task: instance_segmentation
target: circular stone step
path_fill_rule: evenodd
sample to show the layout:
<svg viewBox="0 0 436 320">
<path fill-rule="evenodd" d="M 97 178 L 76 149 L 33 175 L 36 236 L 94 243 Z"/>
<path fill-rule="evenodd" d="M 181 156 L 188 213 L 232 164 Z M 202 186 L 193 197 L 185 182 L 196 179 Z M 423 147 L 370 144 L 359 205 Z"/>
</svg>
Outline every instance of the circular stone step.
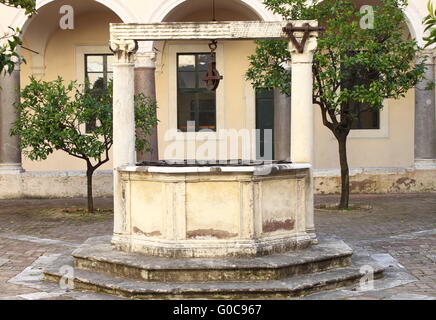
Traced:
<svg viewBox="0 0 436 320">
<path fill-rule="evenodd" d="M 223 299 L 252 299 L 256 298 L 269 299 L 299 297 L 316 292 L 338 288 L 358 283 L 366 273 L 360 270 L 362 266 L 373 268 L 375 281 L 383 276 L 383 268 L 378 265 L 371 259 L 364 257 L 353 257 L 353 264 L 347 267 L 278 280 L 246 282 L 214 282 L 192 283 L 136 281 L 112 276 L 107 274 L 83 270 L 75 269 L 69 284 L 74 284 L 74 290 L 85 290 L 116 295 L 130 298 L 151 299 L 200 298 Z M 67 265 L 72 266 L 73 258 L 69 255 L 62 255 L 44 271 L 44 279 L 53 282 L 58 282 L 66 276 L 60 270 Z"/>
<path fill-rule="evenodd" d="M 353 250 L 342 241 L 328 241 L 305 249 L 267 256 L 250 258 L 166 258 L 149 256 L 133 253 L 128 253 L 114 249 L 110 244 L 110 237 L 97 237 L 88 239 L 83 245 L 73 252 L 74 266 L 78 269 L 134 280 L 153 282 L 223 282 L 235 281 L 240 282 L 265 281 L 283 279 L 305 274 L 320 272 L 350 266 Z"/>
</svg>

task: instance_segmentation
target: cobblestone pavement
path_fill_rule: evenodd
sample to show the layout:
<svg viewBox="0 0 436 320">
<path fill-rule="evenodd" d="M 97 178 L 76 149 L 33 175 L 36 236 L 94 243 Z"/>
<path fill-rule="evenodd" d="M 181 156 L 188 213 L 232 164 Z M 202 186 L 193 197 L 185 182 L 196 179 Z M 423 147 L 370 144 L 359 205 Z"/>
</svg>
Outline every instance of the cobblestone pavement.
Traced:
<svg viewBox="0 0 436 320">
<path fill-rule="evenodd" d="M 363 250 L 373 253 L 390 255 L 406 268 L 416 280 L 407 284 L 384 290 L 375 291 L 346 298 L 347 299 L 415 299 L 436 298 L 436 194 L 402 194 L 400 195 L 360 195 L 351 197 L 351 203 L 357 205 L 370 205 L 372 209 L 337 212 L 329 210 L 317 210 L 315 216 L 316 231 L 320 237 L 336 237 L 342 239 L 357 250 Z M 96 207 L 103 209 L 102 212 L 90 215 L 76 212 L 78 208 L 83 208 L 86 204 L 86 199 L 18 200 L 0 200 L 0 299 L 112 299 L 112 296 L 84 293 L 49 293 L 43 288 L 11 283 L 9 280 L 22 272 L 41 256 L 59 253 L 75 248 L 89 237 L 112 233 L 112 215 L 109 210 L 112 206 L 112 198 L 96 199 Z M 316 196 L 316 204 L 332 204 L 337 200 L 337 196 Z M 332 293 L 326 293 L 317 296 L 322 299 L 346 299 Z"/>
<path fill-rule="evenodd" d="M 352 196 L 350 203 L 357 205 L 370 205 L 373 209 L 361 211 L 330 212 L 326 210 L 317 210 L 315 217 L 315 224 L 319 236 L 333 235 L 337 236 L 356 249 L 363 249 L 373 253 L 388 253 L 409 271 L 417 280 L 408 284 L 379 292 L 372 295 L 368 294 L 351 299 L 376 299 L 386 297 L 401 298 L 409 298 L 425 296 L 436 297 L 436 194 L 397 194 L 395 195 L 366 195 Z M 338 197 L 330 196 L 319 196 L 315 198 L 316 204 L 334 204 Z"/>
</svg>

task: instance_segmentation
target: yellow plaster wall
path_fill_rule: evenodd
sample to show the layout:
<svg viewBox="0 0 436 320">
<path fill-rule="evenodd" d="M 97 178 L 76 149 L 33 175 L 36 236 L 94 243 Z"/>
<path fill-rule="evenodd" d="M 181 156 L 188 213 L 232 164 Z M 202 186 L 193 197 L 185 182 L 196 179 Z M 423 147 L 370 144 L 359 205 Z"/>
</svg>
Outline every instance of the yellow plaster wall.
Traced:
<svg viewBox="0 0 436 320">
<path fill-rule="evenodd" d="M 414 92 L 412 89 L 405 98 L 398 101 L 389 101 L 389 132 L 387 137 L 379 138 L 350 138 L 348 146 L 350 166 L 355 167 L 359 166 L 380 167 L 408 166 L 413 163 L 414 115 Z M 51 36 L 46 49 L 45 65 L 47 67 L 44 80 L 53 80 L 59 75 L 68 81 L 76 79 L 76 62 L 82 65 L 83 61 L 75 62 L 75 56 L 74 49 L 76 45 L 106 45 L 109 38 L 108 23 L 121 21 L 113 14 L 95 12 L 79 15 L 76 19 L 76 29 L 72 31 L 58 30 Z M 246 41 L 234 42 L 228 41 L 224 43 L 225 68 L 221 72 L 225 78 L 221 85 L 225 87 L 225 128 L 243 129 L 247 127 L 245 86 L 244 74 L 248 67 L 247 56 L 253 52 L 255 47 L 252 41 Z M 315 146 L 316 150 L 315 163 L 315 168 L 338 168 L 337 143 L 328 130 L 322 126 L 319 112 L 317 108 L 315 122 Z M 167 52 L 163 46 L 162 57 L 158 63 L 156 76 L 158 105 L 158 116 L 161 121 L 159 125 L 160 154 L 162 158 L 166 144 L 163 140 L 164 133 L 169 128 L 167 119 L 169 111 L 168 90 L 168 69 L 166 57 Z M 23 157 L 23 166 L 27 171 L 50 170 L 85 170 L 84 160 L 74 159 L 62 152 L 56 152 L 45 161 L 34 162 Z M 143 12 L 137 11 L 138 15 L 148 16 L 162 3 L 158 1 L 154 4 L 141 1 L 129 1 L 128 6 L 132 9 L 149 8 Z M 28 52 L 24 51 L 28 64 L 22 66 L 22 86 L 26 85 L 32 61 Z M 11 10 L 2 8 L 0 12 L 0 17 L 5 17 L 5 24 L 9 21 L 6 16 Z M 111 169 L 112 165 L 110 161 L 100 169 Z M 195 13 L 196 19 L 202 19 L 201 14 Z M 25 37 L 24 43 L 28 42 Z"/>
<path fill-rule="evenodd" d="M 389 129 L 387 137 L 377 138 L 356 138 L 350 137 L 348 140 L 348 157 L 350 167 L 392 167 L 411 166 L 414 161 L 414 91 L 413 89 L 408 92 L 405 98 L 388 101 L 388 115 Z M 336 140 L 329 129 L 322 125 L 321 114 L 317 105 L 316 107 L 315 121 L 315 168 L 339 168 L 338 148 Z"/>
</svg>

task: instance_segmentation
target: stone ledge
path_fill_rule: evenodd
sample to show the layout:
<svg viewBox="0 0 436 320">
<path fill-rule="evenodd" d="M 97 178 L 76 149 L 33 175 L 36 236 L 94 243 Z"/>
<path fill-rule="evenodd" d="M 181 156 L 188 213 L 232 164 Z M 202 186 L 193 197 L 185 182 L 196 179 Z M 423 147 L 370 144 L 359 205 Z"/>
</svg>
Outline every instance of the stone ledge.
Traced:
<svg viewBox="0 0 436 320">
<path fill-rule="evenodd" d="M 89 239 L 86 243 L 72 253 L 76 267 L 90 271 L 99 272 L 134 280 L 149 281 L 193 282 L 214 281 L 256 281 L 281 279 L 303 274 L 324 271 L 336 268 L 350 266 L 353 250 L 342 241 L 330 241 L 301 250 L 262 257 L 246 258 L 225 258 L 217 259 L 211 258 L 177 259 L 146 256 L 139 254 L 122 252 L 114 249 L 109 243 L 110 237 L 98 237 Z"/>
<path fill-rule="evenodd" d="M 55 198 L 86 197 L 86 175 L 84 171 L 29 171 L 17 174 L 0 174 L 0 199 L 35 198 Z M 399 167 L 395 168 L 354 168 L 350 169 L 351 192 L 356 194 L 363 193 L 391 193 L 436 192 L 436 170 L 408 167 Z M 314 169 L 314 178 L 315 194 L 338 194 L 340 182 L 340 169 Z M 96 171 L 94 178 L 94 192 L 96 197 L 108 197 L 113 195 L 113 179 L 111 170 Z"/>
</svg>

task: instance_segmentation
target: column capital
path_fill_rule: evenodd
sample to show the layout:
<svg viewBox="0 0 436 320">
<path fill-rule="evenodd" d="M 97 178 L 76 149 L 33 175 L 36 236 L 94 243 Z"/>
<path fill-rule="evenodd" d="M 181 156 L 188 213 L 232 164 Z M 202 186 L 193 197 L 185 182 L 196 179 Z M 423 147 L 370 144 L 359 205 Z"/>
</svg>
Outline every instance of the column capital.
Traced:
<svg viewBox="0 0 436 320">
<path fill-rule="evenodd" d="M 429 65 L 433 65 L 435 64 L 436 52 L 436 48 L 432 48 L 434 49 L 425 49 L 421 51 L 418 55 L 418 59 L 427 57 L 425 64 Z"/>
<path fill-rule="evenodd" d="M 135 60 L 135 67 L 138 68 L 155 68 L 156 66 L 156 52 L 152 51 L 145 51 L 140 49 L 137 53 L 136 51 Z"/>
<path fill-rule="evenodd" d="M 282 31 L 288 35 L 288 51 L 290 52 L 292 59 L 291 63 L 313 63 L 313 54 L 317 47 L 318 32 L 326 29 L 318 26 L 318 21 L 296 21 L 287 24 Z"/>
<path fill-rule="evenodd" d="M 298 48 L 296 46 L 292 41 L 289 41 L 288 49 L 291 54 L 292 59 L 291 62 L 292 64 L 297 63 L 312 63 L 313 61 L 313 55 L 315 51 L 317 48 L 317 33 L 315 32 L 310 35 L 305 44 L 303 53 L 300 53 Z"/>
<path fill-rule="evenodd" d="M 126 64 L 130 64 L 134 63 L 134 55 L 138 48 L 138 44 L 137 41 L 133 40 L 128 40 L 121 39 L 117 40 L 110 40 L 109 45 L 110 45 L 110 49 L 115 55 L 116 60 L 117 58 L 117 63 Z"/>
</svg>

